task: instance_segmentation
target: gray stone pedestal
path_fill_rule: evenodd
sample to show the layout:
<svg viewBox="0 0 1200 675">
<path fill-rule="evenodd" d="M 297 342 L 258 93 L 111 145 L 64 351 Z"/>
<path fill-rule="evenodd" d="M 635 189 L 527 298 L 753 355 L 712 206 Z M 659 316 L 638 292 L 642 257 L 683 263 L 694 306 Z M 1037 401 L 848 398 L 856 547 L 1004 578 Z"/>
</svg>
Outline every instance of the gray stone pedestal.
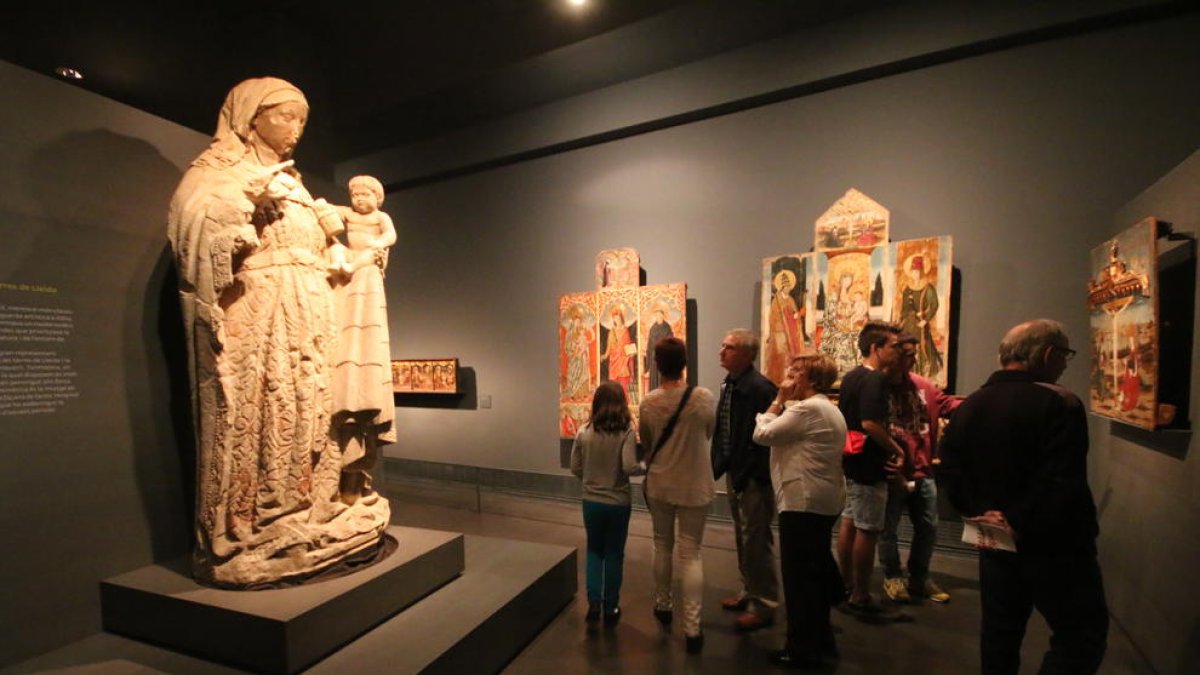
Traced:
<svg viewBox="0 0 1200 675">
<path fill-rule="evenodd" d="M 464 543 L 462 534 L 392 526 L 387 532 L 399 541 L 399 549 L 384 561 L 343 577 L 292 588 L 256 591 L 228 591 L 201 586 L 192 580 L 186 561 L 148 566 L 101 582 L 102 619 L 105 630 L 201 657 L 260 672 L 293 674 L 320 660 L 458 576 L 464 569 Z"/>
</svg>

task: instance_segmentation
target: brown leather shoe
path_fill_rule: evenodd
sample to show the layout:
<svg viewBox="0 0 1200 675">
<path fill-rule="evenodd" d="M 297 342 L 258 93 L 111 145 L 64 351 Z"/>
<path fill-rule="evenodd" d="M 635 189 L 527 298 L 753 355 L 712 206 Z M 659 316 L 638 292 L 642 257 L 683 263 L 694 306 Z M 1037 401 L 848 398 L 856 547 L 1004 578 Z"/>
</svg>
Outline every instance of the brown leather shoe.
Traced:
<svg viewBox="0 0 1200 675">
<path fill-rule="evenodd" d="M 770 615 L 761 615 L 750 612 L 744 612 L 734 619 L 734 628 L 739 632 L 750 632 L 773 625 L 775 619 Z"/>
<path fill-rule="evenodd" d="M 725 598 L 721 601 L 721 605 L 724 610 L 733 611 L 744 612 L 747 608 L 749 604 L 749 598 L 744 595 L 738 595 Z"/>
</svg>

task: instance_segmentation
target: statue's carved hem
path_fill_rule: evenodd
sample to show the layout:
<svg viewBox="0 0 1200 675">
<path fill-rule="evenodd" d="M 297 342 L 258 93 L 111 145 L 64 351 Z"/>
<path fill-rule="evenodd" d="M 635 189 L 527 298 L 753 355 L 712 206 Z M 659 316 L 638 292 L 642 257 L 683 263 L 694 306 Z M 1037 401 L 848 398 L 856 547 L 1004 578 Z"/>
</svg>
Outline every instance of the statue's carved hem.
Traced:
<svg viewBox="0 0 1200 675">
<path fill-rule="evenodd" d="M 371 542 L 360 551 L 330 561 L 326 566 L 300 574 L 271 581 L 240 583 L 224 582 L 204 578 L 197 572 L 196 581 L 206 586 L 226 590 L 244 590 L 251 591 L 290 588 L 328 581 L 357 573 L 384 561 L 398 550 L 398 540 L 387 533 Z"/>
</svg>

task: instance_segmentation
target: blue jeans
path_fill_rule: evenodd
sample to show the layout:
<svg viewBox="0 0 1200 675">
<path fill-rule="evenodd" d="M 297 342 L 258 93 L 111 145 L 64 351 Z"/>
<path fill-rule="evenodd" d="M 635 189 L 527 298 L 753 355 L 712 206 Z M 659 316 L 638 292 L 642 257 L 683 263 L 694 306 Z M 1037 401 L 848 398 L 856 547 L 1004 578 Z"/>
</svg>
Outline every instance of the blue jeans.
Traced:
<svg viewBox="0 0 1200 675">
<path fill-rule="evenodd" d="M 936 537 L 938 521 L 936 484 L 932 478 L 920 478 L 915 480 L 915 489 L 909 493 L 903 484 L 888 480 L 888 498 L 884 527 L 879 539 L 878 548 L 880 561 L 886 578 L 902 577 L 900 557 L 897 542 L 897 530 L 902 512 L 907 511 L 914 531 L 908 561 L 908 571 L 912 587 L 922 589 L 927 578 Z"/>
<path fill-rule="evenodd" d="M 624 552 L 632 506 L 607 504 L 582 500 L 582 508 L 587 540 L 586 573 L 586 590 L 589 603 L 597 604 L 602 602 L 606 610 L 611 612 L 619 606 L 619 594 L 622 583 Z"/>
</svg>

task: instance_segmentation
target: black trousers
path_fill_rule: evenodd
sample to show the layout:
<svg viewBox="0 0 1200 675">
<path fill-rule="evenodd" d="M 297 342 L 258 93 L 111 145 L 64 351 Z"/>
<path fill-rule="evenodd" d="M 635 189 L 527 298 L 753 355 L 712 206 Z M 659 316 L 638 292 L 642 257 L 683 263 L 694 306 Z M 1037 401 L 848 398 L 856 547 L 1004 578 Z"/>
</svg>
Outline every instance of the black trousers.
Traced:
<svg viewBox="0 0 1200 675">
<path fill-rule="evenodd" d="M 1105 653 L 1109 618 L 1098 560 L 1094 554 L 1040 554 L 982 551 L 980 555 L 980 576 L 982 609 L 981 642 L 982 674 L 1015 675 L 1019 670 L 1021 645 L 1032 610 L 1036 608 L 1043 616 L 1052 632 L 1049 649 L 1044 656 L 1039 673 L 1045 675 L 1064 673 L 1089 674 L 1097 672 Z"/>
<path fill-rule="evenodd" d="M 785 649 L 794 654 L 818 654 L 822 645 L 831 640 L 830 609 L 843 595 L 844 585 L 831 551 L 831 535 L 837 516 L 795 511 L 782 511 L 779 516 L 781 570 L 787 615 L 787 641 Z"/>
</svg>

